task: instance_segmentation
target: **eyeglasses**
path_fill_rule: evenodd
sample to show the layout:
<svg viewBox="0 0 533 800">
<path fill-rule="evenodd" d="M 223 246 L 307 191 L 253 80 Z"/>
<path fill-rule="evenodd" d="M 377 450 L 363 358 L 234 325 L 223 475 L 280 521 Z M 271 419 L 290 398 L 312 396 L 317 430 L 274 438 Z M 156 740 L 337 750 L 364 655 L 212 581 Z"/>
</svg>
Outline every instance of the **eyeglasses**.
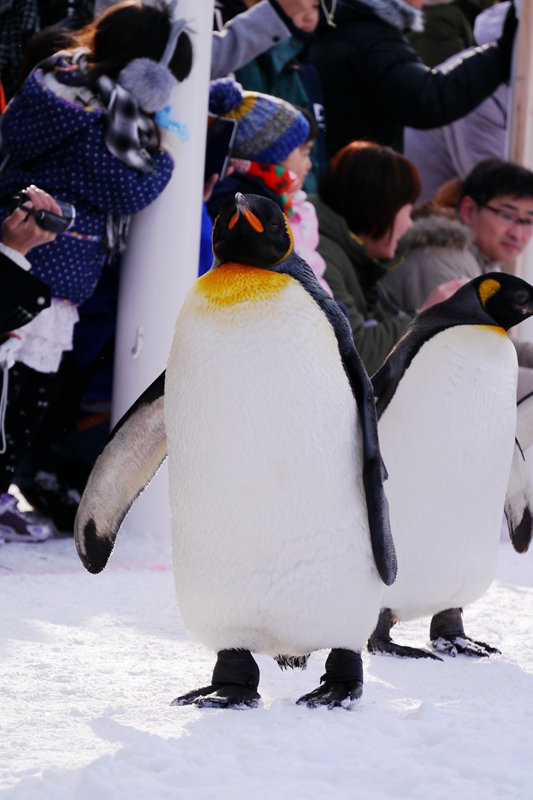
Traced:
<svg viewBox="0 0 533 800">
<path fill-rule="evenodd" d="M 533 231 L 533 217 L 523 218 L 507 210 L 497 208 L 487 203 L 479 203 L 479 205 L 488 209 L 494 213 L 504 222 L 510 224 L 519 225 L 523 227 L 525 231 Z"/>
</svg>

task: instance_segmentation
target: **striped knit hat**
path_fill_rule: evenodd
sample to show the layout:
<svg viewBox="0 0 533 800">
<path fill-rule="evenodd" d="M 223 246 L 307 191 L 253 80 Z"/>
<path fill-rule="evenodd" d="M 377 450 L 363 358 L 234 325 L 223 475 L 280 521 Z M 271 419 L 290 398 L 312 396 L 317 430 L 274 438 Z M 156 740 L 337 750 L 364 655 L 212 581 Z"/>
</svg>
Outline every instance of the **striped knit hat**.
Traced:
<svg viewBox="0 0 533 800">
<path fill-rule="evenodd" d="M 238 124 L 232 155 L 237 158 L 251 160 L 271 164 L 280 164 L 296 148 L 307 141 L 310 131 L 309 124 L 302 113 L 289 103 L 274 96 L 243 90 L 241 85 L 231 78 L 224 78 L 210 82 L 209 110 L 213 114 L 237 120 Z"/>
</svg>

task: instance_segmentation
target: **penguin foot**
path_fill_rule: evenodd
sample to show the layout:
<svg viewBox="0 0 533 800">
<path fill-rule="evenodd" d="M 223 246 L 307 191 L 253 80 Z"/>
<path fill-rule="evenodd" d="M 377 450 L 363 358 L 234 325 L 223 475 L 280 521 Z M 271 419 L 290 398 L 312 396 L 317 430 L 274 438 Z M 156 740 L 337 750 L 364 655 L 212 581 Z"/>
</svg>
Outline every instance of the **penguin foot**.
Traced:
<svg viewBox="0 0 533 800">
<path fill-rule="evenodd" d="M 438 613 L 432 619 L 430 629 L 430 642 L 437 651 L 445 653 L 451 657 L 455 657 L 460 654 L 472 657 L 488 657 L 493 654 L 500 654 L 499 650 L 485 643 L 476 641 L 467 636 L 464 631 L 461 608 L 452 608 Z"/>
<path fill-rule="evenodd" d="M 485 643 L 473 640 L 463 634 L 462 636 L 439 637 L 431 640 L 432 646 L 438 651 L 453 657 L 460 655 L 479 658 L 502 653 L 497 649 Z"/>
<path fill-rule="evenodd" d="M 175 699 L 171 704 L 176 706 L 189 705 L 195 705 L 202 708 L 227 708 L 240 709 L 248 707 L 257 707 L 260 696 L 257 691 L 259 680 L 259 669 L 250 652 L 245 650 L 230 649 L 220 651 L 217 655 L 217 661 L 213 672 L 211 685 L 194 690 Z"/>
<path fill-rule="evenodd" d="M 310 708 L 315 708 L 321 706 L 325 706 L 330 709 L 337 707 L 341 707 L 350 708 L 352 704 L 362 696 L 363 686 L 363 682 L 358 680 L 351 681 L 326 681 L 319 687 L 313 691 L 301 697 L 297 702 L 298 705 L 305 705 Z"/>
<path fill-rule="evenodd" d="M 321 706 L 332 708 L 341 706 L 348 708 L 361 697 L 363 688 L 363 668 L 361 654 L 355 651 L 341 648 L 333 648 L 326 661 L 326 672 L 321 678 L 322 685 L 313 691 L 303 696 L 297 701 L 297 705 L 306 705 L 310 708 Z"/>
<path fill-rule="evenodd" d="M 367 642 L 367 648 L 370 653 L 390 655 L 402 658 L 416 658 L 414 659 L 427 658 L 442 661 L 442 659 L 429 651 L 428 650 L 399 645 L 392 641 L 390 634 L 391 629 L 397 621 L 391 609 L 385 608 L 381 610 L 375 630 Z"/>
<path fill-rule="evenodd" d="M 191 691 L 175 699 L 170 705 L 174 706 L 195 705 L 201 708 L 229 708 L 234 709 L 253 708 L 257 707 L 260 696 L 256 690 L 237 685 L 229 685 L 211 684 L 211 685 Z"/>
<path fill-rule="evenodd" d="M 420 648 L 415 648 L 407 646 L 398 645 L 389 638 L 385 639 L 372 635 L 368 641 L 367 648 L 370 653 L 377 654 L 382 654 L 394 656 L 402 658 L 412 658 L 416 659 L 427 658 L 442 661 L 443 659 L 427 650 Z"/>
</svg>

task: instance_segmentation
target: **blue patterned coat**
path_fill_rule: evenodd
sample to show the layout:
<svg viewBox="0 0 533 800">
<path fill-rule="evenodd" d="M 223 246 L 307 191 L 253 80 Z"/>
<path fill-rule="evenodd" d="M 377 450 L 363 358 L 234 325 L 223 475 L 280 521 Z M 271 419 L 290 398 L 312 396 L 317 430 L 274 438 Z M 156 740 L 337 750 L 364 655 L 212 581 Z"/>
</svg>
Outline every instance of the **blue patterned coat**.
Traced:
<svg viewBox="0 0 533 800">
<path fill-rule="evenodd" d="M 90 296 L 97 282 L 107 250 L 106 225 L 108 214 L 129 215 L 139 211 L 151 203 L 162 191 L 170 179 L 173 167 L 172 157 L 161 149 L 153 156 L 155 168 L 151 173 L 142 173 L 124 164 L 109 152 L 104 141 L 104 109 L 70 102 L 57 95 L 44 83 L 41 71 L 37 70 L 26 81 L 7 109 L 1 123 L 2 151 L 9 153 L 9 160 L 0 180 L 0 221 L 7 217 L 9 197 L 33 183 L 58 199 L 75 204 L 77 214 L 73 229 L 57 237 L 55 241 L 35 249 L 31 254 L 32 272 L 51 286 L 53 296 L 79 304 Z"/>
</svg>

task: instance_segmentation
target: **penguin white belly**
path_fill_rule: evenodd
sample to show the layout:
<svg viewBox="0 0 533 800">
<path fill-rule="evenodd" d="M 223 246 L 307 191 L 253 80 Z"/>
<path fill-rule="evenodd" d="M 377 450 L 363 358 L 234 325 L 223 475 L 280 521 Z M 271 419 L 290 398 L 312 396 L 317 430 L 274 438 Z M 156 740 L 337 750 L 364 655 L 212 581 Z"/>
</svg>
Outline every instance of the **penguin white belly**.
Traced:
<svg viewBox="0 0 533 800">
<path fill-rule="evenodd" d="M 178 319 L 167 369 L 165 396 L 169 463 L 174 569 L 178 605 L 185 625 L 199 640 L 216 651 L 237 647 L 261 653 L 301 655 L 325 647 L 361 649 L 376 623 L 384 590 L 373 561 L 361 472 L 362 450 L 356 405 L 338 351 L 336 339 L 329 322 L 303 287 L 290 277 L 263 270 L 227 266 L 208 273 L 191 289 Z"/>
<path fill-rule="evenodd" d="M 517 366 L 515 349 L 502 329 L 482 326 L 465 325 L 448 329 L 436 335 L 423 345 L 399 382 L 395 395 L 379 422 L 381 450 L 389 475 L 386 490 L 390 506 L 391 527 L 398 558 L 398 576 L 395 584 L 385 589 L 384 607 L 390 608 L 398 619 L 409 619 L 464 605 L 475 600 L 487 590 L 495 575 L 502 516 L 513 450 L 516 421 L 516 388 Z"/>
</svg>

